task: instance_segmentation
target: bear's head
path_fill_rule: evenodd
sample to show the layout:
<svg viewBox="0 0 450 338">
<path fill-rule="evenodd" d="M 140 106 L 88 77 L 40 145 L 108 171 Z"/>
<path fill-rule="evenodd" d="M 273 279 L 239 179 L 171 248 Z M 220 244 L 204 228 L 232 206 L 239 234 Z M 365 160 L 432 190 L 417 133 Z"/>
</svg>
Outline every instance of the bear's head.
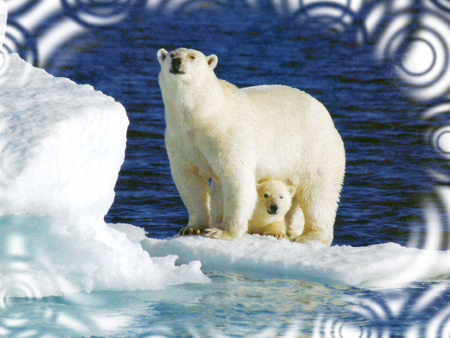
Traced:
<svg viewBox="0 0 450 338">
<path fill-rule="evenodd" d="M 272 216 L 283 216 L 290 210 L 292 199 L 296 191 L 295 187 L 278 180 L 268 180 L 261 182 L 257 185 L 258 201 L 255 208 L 255 213 L 259 214 L 260 217 L 265 214 L 266 219 Z"/>
<path fill-rule="evenodd" d="M 204 72 L 212 72 L 218 63 L 218 57 L 214 54 L 207 56 L 200 52 L 193 49 L 180 48 L 168 53 L 165 49 L 158 50 L 157 54 L 158 60 L 161 66 L 161 73 L 170 77 L 176 80 L 188 80 L 192 78 L 197 80 Z"/>
</svg>

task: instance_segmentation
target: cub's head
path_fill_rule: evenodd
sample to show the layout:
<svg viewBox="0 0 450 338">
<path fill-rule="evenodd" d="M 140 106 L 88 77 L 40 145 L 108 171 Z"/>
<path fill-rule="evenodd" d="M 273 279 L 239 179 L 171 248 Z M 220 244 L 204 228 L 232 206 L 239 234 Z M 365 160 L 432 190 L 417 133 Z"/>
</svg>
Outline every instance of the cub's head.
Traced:
<svg viewBox="0 0 450 338">
<path fill-rule="evenodd" d="M 157 54 L 158 60 L 161 66 L 161 73 L 166 77 L 171 77 L 177 80 L 187 80 L 190 78 L 197 78 L 206 72 L 212 72 L 218 63 L 218 57 L 215 55 L 206 56 L 202 53 L 193 49 L 180 48 L 168 53 L 165 49 L 158 50 Z"/>
<path fill-rule="evenodd" d="M 255 212 L 261 215 L 265 213 L 266 217 L 275 216 L 284 216 L 289 210 L 291 206 L 292 199 L 296 191 L 295 187 L 288 185 L 281 181 L 277 180 L 268 180 L 262 182 L 257 185 L 258 200 Z"/>
</svg>

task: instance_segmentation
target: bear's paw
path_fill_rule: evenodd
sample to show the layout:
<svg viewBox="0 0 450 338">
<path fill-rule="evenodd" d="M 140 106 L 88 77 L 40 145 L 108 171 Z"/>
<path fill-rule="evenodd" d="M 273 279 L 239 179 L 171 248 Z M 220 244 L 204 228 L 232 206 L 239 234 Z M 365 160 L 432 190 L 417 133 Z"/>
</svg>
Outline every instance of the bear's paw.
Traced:
<svg viewBox="0 0 450 338">
<path fill-rule="evenodd" d="M 198 235 L 202 235 L 205 230 L 206 229 L 203 229 L 195 227 L 183 227 L 179 232 L 179 236 L 185 236 Z"/>
<path fill-rule="evenodd" d="M 209 228 L 204 230 L 202 234 L 203 236 L 212 238 L 219 239 L 231 240 L 235 238 L 229 232 L 216 228 Z"/>
</svg>

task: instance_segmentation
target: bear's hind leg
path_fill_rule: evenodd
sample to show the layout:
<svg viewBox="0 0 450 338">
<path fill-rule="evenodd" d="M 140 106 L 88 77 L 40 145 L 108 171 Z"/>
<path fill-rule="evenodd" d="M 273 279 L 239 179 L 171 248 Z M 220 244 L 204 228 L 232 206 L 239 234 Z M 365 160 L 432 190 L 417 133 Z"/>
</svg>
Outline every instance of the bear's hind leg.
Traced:
<svg viewBox="0 0 450 338">
<path fill-rule="evenodd" d="M 304 218 L 305 222 L 303 231 L 301 235 L 291 239 L 297 242 L 310 242 L 314 241 L 323 243 L 329 246 L 333 240 L 333 231 L 335 218 L 338 205 L 338 197 L 334 197 L 324 194 L 316 196 L 309 194 L 309 196 L 302 198 L 300 202 L 301 209 L 303 210 Z"/>
</svg>

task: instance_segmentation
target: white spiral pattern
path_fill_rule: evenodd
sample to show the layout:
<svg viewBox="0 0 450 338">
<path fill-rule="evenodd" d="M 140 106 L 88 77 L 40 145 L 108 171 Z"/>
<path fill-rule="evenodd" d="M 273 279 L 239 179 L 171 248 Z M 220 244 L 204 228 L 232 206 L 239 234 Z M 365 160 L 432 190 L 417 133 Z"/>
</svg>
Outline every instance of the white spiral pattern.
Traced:
<svg viewBox="0 0 450 338">
<path fill-rule="evenodd" d="M 450 88 L 450 19 L 437 11 L 425 9 L 420 11 L 416 8 L 409 8 L 405 10 L 389 13 L 388 9 L 384 8 L 385 14 L 389 14 L 380 33 L 376 38 L 376 57 L 381 61 L 394 62 L 398 76 L 407 86 L 406 94 L 416 100 L 424 101 L 438 98 L 449 92 Z"/>
<path fill-rule="evenodd" d="M 19 53 L 24 60 L 31 64 L 36 65 L 38 57 L 37 54 L 37 50 L 34 38 L 32 36 L 27 30 L 17 23 L 11 23 L 8 21 L 6 32 L 5 39 L 2 46 L 1 45 L 0 53 L 6 54 L 13 53 Z"/>
<path fill-rule="evenodd" d="M 11 273 L 7 281 L 0 285 L 0 310 L 9 312 L 14 311 L 14 298 L 19 298 L 32 299 L 41 298 L 40 292 L 35 286 L 33 282 L 27 274 L 20 272 L 15 273 Z"/>
<path fill-rule="evenodd" d="M 323 316 L 319 316 L 316 320 L 313 334 L 313 338 L 389 338 L 389 332 L 387 331 L 380 332 L 378 329 L 346 322 L 341 319 L 329 318 L 323 318 Z"/>
<path fill-rule="evenodd" d="M 111 1 L 93 0 L 88 1 L 78 0 L 60 0 L 67 13 L 70 16 L 81 25 L 92 28 L 97 27 L 113 26 L 118 24 L 128 16 L 130 10 L 136 7 L 136 1 L 132 0 L 115 0 Z"/>
<path fill-rule="evenodd" d="M 424 136 L 426 142 L 431 148 L 429 153 L 430 159 L 426 164 L 426 168 L 431 176 L 438 182 L 447 184 L 450 183 L 450 130 L 450 103 L 441 103 L 424 112 L 422 116 L 429 126 L 427 131 Z"/>
</svg>

